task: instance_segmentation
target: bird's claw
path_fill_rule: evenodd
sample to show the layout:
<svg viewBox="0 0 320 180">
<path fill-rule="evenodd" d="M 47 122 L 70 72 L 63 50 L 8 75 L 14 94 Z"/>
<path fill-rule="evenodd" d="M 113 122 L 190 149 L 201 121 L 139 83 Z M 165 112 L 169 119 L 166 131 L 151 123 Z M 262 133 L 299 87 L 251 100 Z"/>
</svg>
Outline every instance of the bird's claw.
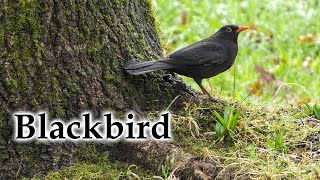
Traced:
<svg viewBox="0 0 320 180">
<path fill-rule="evenodd" d="M 209 97 L 209 98 L 211 101 L 216 103 L 221 101 L 221 100 L 217 98 L 213 98 L 210 94 Z"/>
</svg>

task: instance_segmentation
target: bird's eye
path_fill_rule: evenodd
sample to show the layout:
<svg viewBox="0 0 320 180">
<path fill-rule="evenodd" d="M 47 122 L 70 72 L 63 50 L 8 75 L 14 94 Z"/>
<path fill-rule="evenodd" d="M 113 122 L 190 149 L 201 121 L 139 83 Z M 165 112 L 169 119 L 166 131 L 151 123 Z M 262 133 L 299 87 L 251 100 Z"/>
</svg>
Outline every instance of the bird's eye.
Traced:
<svg viewBox="0 0 320 180">
<path fill-rule="evenodd" d="M 229 26 L 226 30 L 228 32 L 232 32 L 232 30 Z"/>
</svg>

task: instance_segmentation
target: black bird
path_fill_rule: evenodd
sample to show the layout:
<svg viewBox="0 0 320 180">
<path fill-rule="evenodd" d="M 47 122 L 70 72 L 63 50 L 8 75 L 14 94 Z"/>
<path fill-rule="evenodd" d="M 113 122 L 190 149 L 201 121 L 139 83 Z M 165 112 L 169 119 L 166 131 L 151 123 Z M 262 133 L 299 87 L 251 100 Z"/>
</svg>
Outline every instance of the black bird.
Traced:
<svg viewBox="0 0 320 180">
<path fill-rule="evenodd" d="M 135 62 L 123 61 L 122 64 L 125 70 L 130 74 L 137 75 L 159 70 L 168 70 L 194 79 L 201 89 L 203 93 L 207 94 L 211 100 L 216 101 L 206 90 L 201 83 L 203 79 L 215 76 L 229 69 L 234 63 L 238 50 L 238 44 L 237 42 L 239 33 L 244 30 L 248 29 L 248 26 L 227 25 L 222 27 L 214 34 L 209 37 L 199 41 L 175 52 L 166 57 L 159 60 L 153 61 Z"/>
</svg>

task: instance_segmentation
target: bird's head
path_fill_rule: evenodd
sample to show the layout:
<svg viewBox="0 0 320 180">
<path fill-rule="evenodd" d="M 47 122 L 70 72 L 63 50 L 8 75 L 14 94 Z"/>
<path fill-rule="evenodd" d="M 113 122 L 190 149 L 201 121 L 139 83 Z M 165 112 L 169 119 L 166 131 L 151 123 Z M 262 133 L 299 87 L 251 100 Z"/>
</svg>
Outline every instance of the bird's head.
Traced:
<svg viewBox="0 0 320 180">
<path fill-rule="evenodd" d="M 249 28 L 248 26 L 244 26 L 230 25 L 226 25 L 222 27 L 213 35 L 218 37 L 221 38 L 231 40 L 235 42 L 236 44 L 237 42 L 238 36 L 240 32 Z"/>
</svg>

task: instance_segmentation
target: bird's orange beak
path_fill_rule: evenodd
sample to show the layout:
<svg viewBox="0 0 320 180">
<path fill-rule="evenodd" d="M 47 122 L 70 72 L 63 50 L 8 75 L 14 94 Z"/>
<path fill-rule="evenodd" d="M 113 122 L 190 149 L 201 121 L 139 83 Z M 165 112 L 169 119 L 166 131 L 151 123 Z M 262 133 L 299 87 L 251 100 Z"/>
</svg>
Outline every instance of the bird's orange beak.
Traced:
<svg viewBox="0 0 320 180">
<path fill-rule="evenodd" d="M 240 26 L 236 31 L 237 33 L 241 33 L 240 32 L 245 30 L 250 28 L 247 26 Z"/>
</svg>

